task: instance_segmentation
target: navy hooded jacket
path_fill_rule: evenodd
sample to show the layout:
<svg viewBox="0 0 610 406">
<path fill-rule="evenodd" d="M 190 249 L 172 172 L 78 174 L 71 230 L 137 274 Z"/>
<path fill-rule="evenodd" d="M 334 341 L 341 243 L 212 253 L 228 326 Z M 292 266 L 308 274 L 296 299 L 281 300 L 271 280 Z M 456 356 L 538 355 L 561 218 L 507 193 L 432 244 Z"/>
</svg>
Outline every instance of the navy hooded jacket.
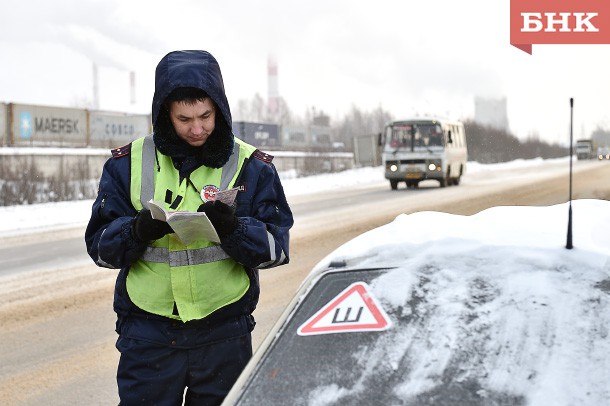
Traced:
<svg viewBox="0 0 610 406">
<path fill-rule="evenodd" d="M 155 92 L 152 105 L 153 137 L 158 152 L 172 157 L 175 164 L 186 175 L 199 166 L 221 167 L 228 159 L 233 149 L 234 137 L 231 130 L 232 120 L 219 65 L 212 55 L 204 51 L 176 51 L 168 54 L 159 63 L 156 70 Z M 225 306 L 204 319 L 214 321 L 250 313 L 255 309 L 259 295 L 258 268 L 271 268 L 289 262 L 289 230 L 294 222 L 278 175 L 268 156 L 257 151 L 245 163 L 235 185 L 242 186 L 236 198 L 236 215 L 238 219 L 238 226 L 233 233 L 221 239 L 221 246 L 226 253 L 246 268 L 250 279 L 250 289 L 238 302 Z M 120 270 L 115 289 L 114 307 L 119 317 L 127 316 L 162 317 L 148 314 L 134 305 L 129 298 L 124 285 L 130 265 L 142 255 L 147 244 L 134 238 L 132 234 L 132 226 L 137 210 L 131 205 L 130 190 L 130 145 L 113 150 L 113 156 L 105 163 L 100 181 L 98 195 L 93 204 L 91 217 L 85 233 L 85 241 L 89 255 L 97 265 Z M 164 102 L 173 90 L 184 87 L 198 88 L 206 92 L 217 105 L 216 128 L 202 147 L 192 147 L 178 138 L 169 119 Z M 269 233 L 274 241 L 269 240 Z"/>
</svg>

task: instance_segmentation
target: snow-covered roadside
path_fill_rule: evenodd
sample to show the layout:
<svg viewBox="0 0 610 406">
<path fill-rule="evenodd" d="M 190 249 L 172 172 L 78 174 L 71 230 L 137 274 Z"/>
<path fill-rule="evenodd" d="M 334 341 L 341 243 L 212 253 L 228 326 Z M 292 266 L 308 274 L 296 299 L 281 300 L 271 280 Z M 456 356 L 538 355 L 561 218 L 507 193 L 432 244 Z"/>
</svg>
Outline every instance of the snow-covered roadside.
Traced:
<svg viewBox="0 0 610 406">
<path fill-rule="evenodd" d="M 0 237 L 8 237 L 55 229 L 65 229 L 85 226 L 90 216 L 92 200 L 50 203 L 31 205 L 0 207 Z M 383 176 L 383 167 L 364 167 L 341 172 L 297 178 L 294 172 L 287 172 L 280 174 L 286 195 L 290 197 L 309 193 L 313 190 L 320 191 L 326 191 L 338 188 L 362 185 L 382 184 L 386 182 Z M 550 160 L 535 159 L 531 160 L 518 160 L 506 163 L 494 164 L 480 164 L 476 162 L 469 162 L 467 173 L 464 178 L 467 183 L 469 176 L 487 172 L 526 168 L 537 168 L 568 161 L 568 157 Z"/>
</svg>

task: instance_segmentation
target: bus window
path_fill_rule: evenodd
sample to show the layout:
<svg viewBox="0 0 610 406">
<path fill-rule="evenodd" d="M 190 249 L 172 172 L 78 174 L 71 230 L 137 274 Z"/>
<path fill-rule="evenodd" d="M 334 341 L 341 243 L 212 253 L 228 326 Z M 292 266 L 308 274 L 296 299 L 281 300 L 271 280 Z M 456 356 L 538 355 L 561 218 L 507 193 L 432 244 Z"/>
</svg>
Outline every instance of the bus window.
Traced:
<svg viewBox="0 0 610 406">
<path fill-rule="evenodd" d="M 442 130 L 439 124 L 431 126 L 425 126 L 424 142 L 426 146 L 442 146 Z"/>
<path fill-rule="evenodd" d="M 413 126 L 409 125 L 395 125 L 391 127 L 387 127 L 386 136 L 386 145 L 392 148 L 404 148 L 410 145 L 411 134 L 413 130 Z"/>
<path fill-rule="evenodd" d="M 391 127 L 387 127 L 386 134 L 386 145 L 391 148 L 409 148 L 413 145 L 415 147 L 443 146 L 443 134 L 441 125 L 432 123 L 426 124 L 398 124 Z"/>
</svg>

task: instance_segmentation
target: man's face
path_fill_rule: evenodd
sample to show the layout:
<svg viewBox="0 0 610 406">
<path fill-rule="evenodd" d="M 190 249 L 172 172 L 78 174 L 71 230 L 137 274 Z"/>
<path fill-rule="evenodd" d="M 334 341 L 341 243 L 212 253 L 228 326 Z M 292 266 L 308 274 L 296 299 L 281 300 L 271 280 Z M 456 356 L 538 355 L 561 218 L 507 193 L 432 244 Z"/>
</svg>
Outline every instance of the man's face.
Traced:
<svg viewBox="0 0 610 406">
<path fill-rule="evenodd" d="M 182 101 L 175 101 L 170 103 L 169 110 L 169 115 L 178 137 L 190 145 L 196 147 L 202 146 L 206 141 L 215 128 L 215 117 L 216 109 L 214 104 L 208 96 L 204 101 L 197 101 L 193 104 Z"/>
</svg>

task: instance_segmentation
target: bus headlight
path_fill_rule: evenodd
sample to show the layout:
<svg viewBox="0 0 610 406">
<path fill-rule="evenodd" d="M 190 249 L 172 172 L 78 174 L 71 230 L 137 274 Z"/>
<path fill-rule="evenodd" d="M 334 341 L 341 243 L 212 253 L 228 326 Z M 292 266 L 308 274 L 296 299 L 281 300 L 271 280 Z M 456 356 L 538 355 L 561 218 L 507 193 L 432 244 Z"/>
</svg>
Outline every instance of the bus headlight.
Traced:
<svg viewBox="0 0 610 406">
<path fill-rule="evenodd" d="M 398 169 L 397 165 L 395 164 L 391 164 L 389 168 L 391 172 L 396 172 Z"/>
<path fill-rule="evenodd" d="M 428 165 L 428 170 L 431 171 L 441 171 L 441 163 L 439 162 L 430 162 Z"/>
</svg>

